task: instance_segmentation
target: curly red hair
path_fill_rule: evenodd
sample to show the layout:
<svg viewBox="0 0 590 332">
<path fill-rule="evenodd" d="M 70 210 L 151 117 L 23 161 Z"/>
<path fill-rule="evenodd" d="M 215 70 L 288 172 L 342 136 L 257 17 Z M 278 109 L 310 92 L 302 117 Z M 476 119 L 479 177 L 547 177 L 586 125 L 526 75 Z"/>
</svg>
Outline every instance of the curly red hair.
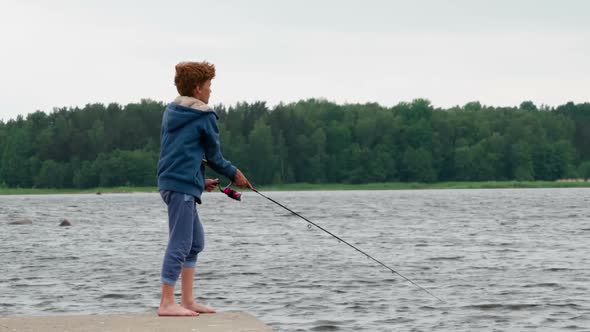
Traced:
<svg viewBox="0 0 590 332">
<path fill-rule="evenodd" d="M 188 96 L 192 97 L 194 93 L 194 89 L 198 86 L 215 77 L 215 67 L 212 63 L 205 62 L 181 62 L 176 65 L 176 72 L 174 81 L 178 92 L 181 96 Z"/>
</svg>

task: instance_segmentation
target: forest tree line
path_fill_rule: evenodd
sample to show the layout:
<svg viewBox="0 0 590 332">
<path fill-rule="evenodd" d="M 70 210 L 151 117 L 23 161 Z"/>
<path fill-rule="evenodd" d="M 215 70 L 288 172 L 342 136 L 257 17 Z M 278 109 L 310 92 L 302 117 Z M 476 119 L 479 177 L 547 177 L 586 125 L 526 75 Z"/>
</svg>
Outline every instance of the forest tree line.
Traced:
<svg viewBox="0 0 590 332">
<path fill-rule="evenodd" d="M 590 177 L 590 103 L 575 104 L 571 102 L 557 107 L 538 107 L 531 102 L 524 102 L 517 107 L 482 106 L 478 101 L 447 109 L 435 108 L 424 98 L 386 108 L 375 103 L 339 105 L 325 100 L 311 99 L 269 107 L 264 102 L 242 103 L 228 107 L 221 105 L 215 107 L 219 120 L 223 155 L 245 173 L 253 184 L 306 183 L 350 183 L 514 180 L 554 180 L 564 178 Z M 56 108 L 49 114 L 39 111 L 0 123 L 0 187 L 41 188 L 83 188 L 121 186 L 156 186 L 156 168 L 159 152 L 160 121 L 166 104 L 150 100 L 124 105 L 115 104 L 89 104 L 82 108 Z"/>
</svg>

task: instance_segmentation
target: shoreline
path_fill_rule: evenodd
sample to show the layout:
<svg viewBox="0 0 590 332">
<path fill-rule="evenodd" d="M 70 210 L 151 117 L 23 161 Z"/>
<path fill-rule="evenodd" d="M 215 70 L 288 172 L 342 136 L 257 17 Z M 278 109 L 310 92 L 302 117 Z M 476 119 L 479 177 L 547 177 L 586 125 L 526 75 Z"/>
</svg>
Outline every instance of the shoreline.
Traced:
<svg viewBox="0 0 590 332">
<path fill-rule="evenodd" d="M 443 189 L 499 189 L 522 188 L 590 188 L 590 181 L 485 181 L 483 182 L 444 182 L 426 183 L 404 182 L 371 183 L 367 184 L 313 184 L 303 183 L 261 186 L 256 189 L 263 191 L 330 191 L 353 190 L 412 190 Z M 64 189 L 15 188 L 0 188 L 0 195 L 36 195 L 59 194 L 93 194 L 142 193 L 157 192 L 157 187 L 114 187 L 110 188 L 101 188 L 79 189 L 72 188 Z"/>
</svg>

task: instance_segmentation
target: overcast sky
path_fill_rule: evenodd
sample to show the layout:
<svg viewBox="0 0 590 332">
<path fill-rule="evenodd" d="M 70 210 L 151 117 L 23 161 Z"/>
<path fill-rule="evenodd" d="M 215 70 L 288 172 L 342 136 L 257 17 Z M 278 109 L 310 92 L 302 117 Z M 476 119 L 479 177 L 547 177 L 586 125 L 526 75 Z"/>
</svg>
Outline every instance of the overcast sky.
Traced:
<svg viewBox="0 0 590 332">
<path fill-rule="evenodd" d="M 216 64 L 217 76 L 213 82 L 211 104 L 233 104 L 239 101 L 267 101 L 270 105 L 314 97 L 342 103 L 375 102 L 388 106 L 418 98 L 427 98 L 436 106 L 447 107 L 473 101 L 496 106 L 518 105 L 523 100 L 554 106 L 570 101 L 590 102 L 590 1 L 580 0 L 542 1 L 524 0 L 496 1 L 472 0 L 391 1 L 314 0 L 281 1 L 265 0 L 231 1 L 128 1 L 124 0 L 66 1 L 0 0 L 0 119 L 6 120 L 38 110 L 51 112 L 53 107 L 78 106 L 96 102 L 125 104 L 147 98 L 170 102 L 177 94 L 173 82 L 175 64 L 185 60 L 208 61 Z"/>
</svg>

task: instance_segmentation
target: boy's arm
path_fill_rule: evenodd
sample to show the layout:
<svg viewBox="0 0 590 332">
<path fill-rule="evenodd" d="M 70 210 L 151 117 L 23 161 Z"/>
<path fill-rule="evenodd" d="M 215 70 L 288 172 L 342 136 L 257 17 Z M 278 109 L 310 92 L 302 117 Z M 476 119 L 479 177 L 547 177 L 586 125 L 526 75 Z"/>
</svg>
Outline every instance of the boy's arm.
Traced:
<svg viewBox="0 0 590 332">
<path fill-rule="evenodd" d="M 219 130 L 216 121 L 215 115 L 210 115 L 205 123 L 204 134 L 205 156 L 207 161 L 207 165 L 211 167 L 214 171 L 227 177 L 233 181 L 236 174 L 237 168 L 231 164 L 231 162 L 225 159 L 222 154 L 221 151 L 219 136 Z"/>
</svg>

